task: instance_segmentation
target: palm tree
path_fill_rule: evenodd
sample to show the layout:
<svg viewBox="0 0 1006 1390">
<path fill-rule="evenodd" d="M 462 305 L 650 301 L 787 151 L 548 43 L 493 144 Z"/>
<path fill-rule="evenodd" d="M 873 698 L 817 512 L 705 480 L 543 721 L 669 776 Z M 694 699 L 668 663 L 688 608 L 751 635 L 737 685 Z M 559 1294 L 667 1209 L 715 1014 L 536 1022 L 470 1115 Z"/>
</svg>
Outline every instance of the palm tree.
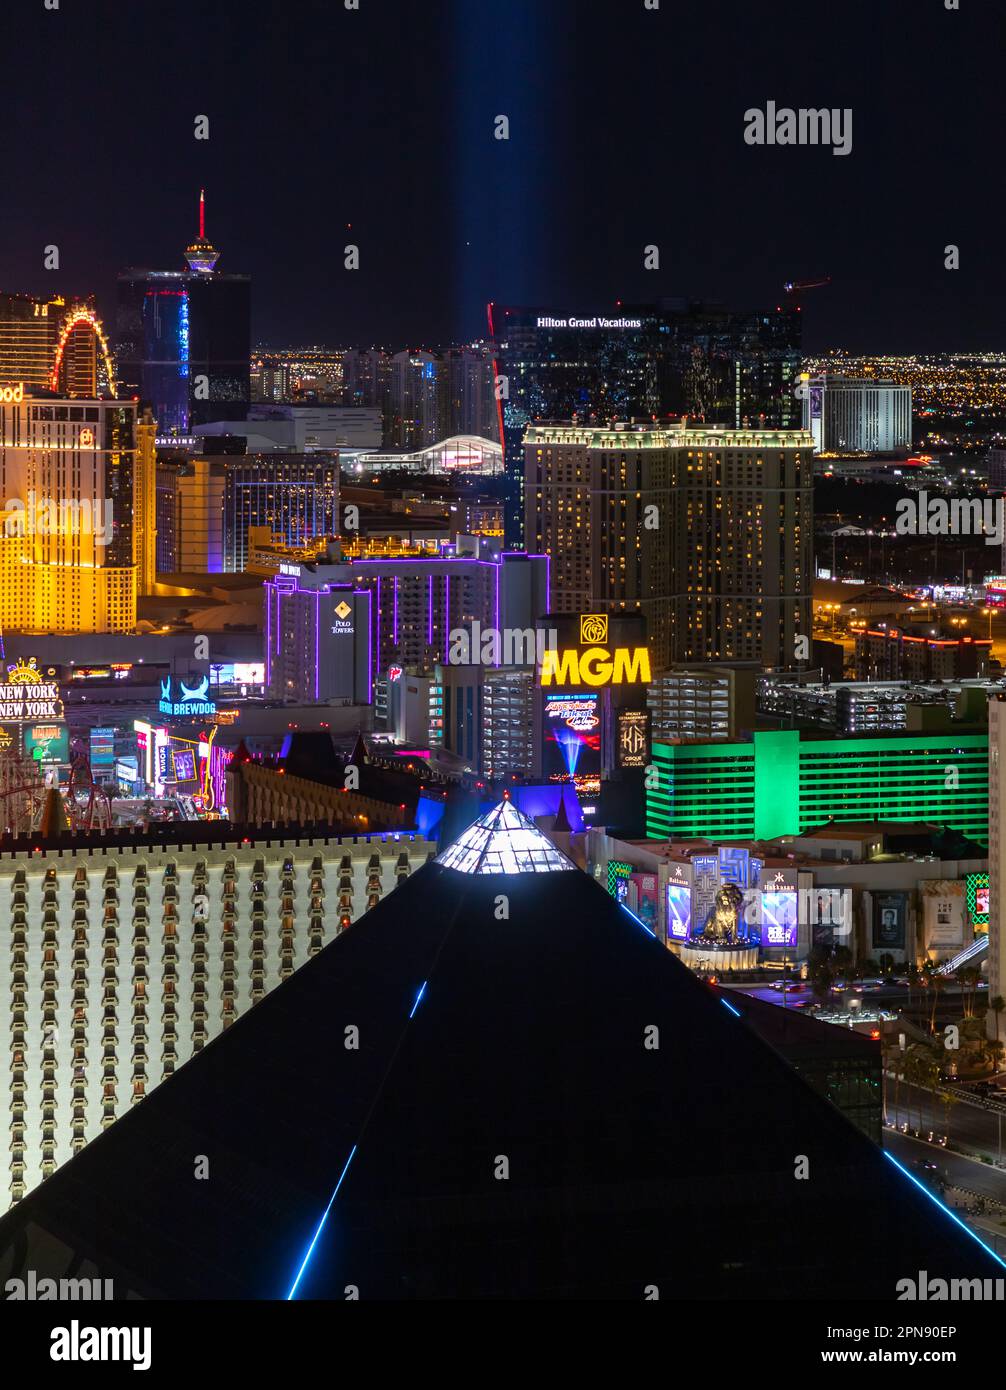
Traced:
<svg viewBox="0 0 1006 1390">
<path fill-rule="evenodd" d="M 814 946 L 808 958 L 808 975 L 814 996 L 822 1003 L 826 1001 L 836 977 L 831 952 L 828 947 Z"/>
<path fill-rule="evenodd" d="M 939 1079 L 940 1067 L 931 1047 L 923 1043 L 919 1043 L 910 1048 L 906 1056 L 906 1079 L 920 1091 L 931 1090 L 935 1106 L 935 1089 Z M 919 1102 L 919 1129 L 923 1128 L 923 1101 L 920 1093 Z"/>
<path fill-rule="evenodd" d="M 978 993 L 979 987 L 982 981 L 982 971 L 980 966 L 973 965 L 970 967 L 971 979 L 971 988 L 972 1010 L 973 1012 L 978 1004 Z"/>
<path fill-rule="evenodd" d="M 885 1045 L 884 1066 L 885 1075 L 884 1080 L 884 1089 L 885 1109 L 886 1104 L 888 1072 L 894 1072 L 894 1124 L 897 1125 L 900 1112 L 900 1086 L 904 1078 L 905 1060 L 906 1054 L 897 1041 L 897 1035 L 888 1035 Z"/>
<path fill-rule="evenodd" d="M 920 990 L 920 994 L 928 994 L 933 976 L 931 968 L 927 961 L 917 973 L 917 983 Z"/>
<path fill-rule="evenodd" d="M 986 1060 L 985 1053 L 985 1045 L 986 1041 L 984 1025 L 980 1019 L 972 1017 L 962 1019 L 960 1026 L 961 1035 L 968 1043 L 975 1044 L 974 1050 L 977 1055 L 977 1059 L 980 1065 Z"/>
<path fill-rule="evenodd" d="M 898 1125 L 899 1116 L 902 1111 L 902 1081 L 906 1081 L 907 1059 L 907 1053 L 894 1042 L 888 1049 L 887 1063 L 885 1063 L 885 1072 L 895 1072 L 895 1125 Z M 887 1096 L 887 1085 L 884 1090 Z"/>
<path fill-rule="evenodd" d="M 909 1087 L 915 1089 L 919 1084 L 919 1078 L 921 1066 L 917 1050 L 919 1044 L 915 1044 L 905 1053 L 904 1066 L 904 1078 Z M 912 1089 L 910 1089 L 906 1106 L 908 1121 L 911 1125 Z M 920 1103 L 920 1128 L 921 1126 L 921 1101 Z"/>
<path fill-rule="evenodd" d="M 946 982 L 945 977 L 933 972 L 929 972 L 929 987 L 932 991 L 932 1007 L 930 1017 L 930 1033 L 935 1035 L 936 1027 L 936 1014 L 939 995 L 945 987 Z"/>
<path fill-rule="evenodd" d="M 966 966 L 962 966 L 954 972 L 954 980 L 961 992 L 962 1013 L 964 1018 L 970 1017 L 970 1010 L 968 1006 L 968 970 Z"/>
<path fill-rule="evenodd" d="M 962 989 L 963 1010 L 965 1018 L 971 1016 L 974 1012 L 978 984 L 981 977 L 981 972 L 979 968 L 972 965 L 967 965 L 956 971 L 956 978 Z"/>
<path fill-rule="evenodd" d="M 936 1112 L 937 1096 L 941 1078 L 941 1061 L 938 1055 L 931 1053 L 925 1071 L 925 1084 L 932 1094 L 933 1111 L 934 1117 Z"/>
<path fill-rule="evenodd" d="M 940 1093 L 940 1097 L 943 1103 L 944 1121 L 944 1131 L 949 1137 L 949 1109 L 959 1103 L 959 1098 L 953 1091 L 948 1088 L 943 1088 Z"/>
<path fill-rule="evenodd" d="M 833 978 L 829 966 L 819 965 L 809 972 L 809 976 L 813 995 L 820 1004 L 827 1002 Z"/>
</svg>

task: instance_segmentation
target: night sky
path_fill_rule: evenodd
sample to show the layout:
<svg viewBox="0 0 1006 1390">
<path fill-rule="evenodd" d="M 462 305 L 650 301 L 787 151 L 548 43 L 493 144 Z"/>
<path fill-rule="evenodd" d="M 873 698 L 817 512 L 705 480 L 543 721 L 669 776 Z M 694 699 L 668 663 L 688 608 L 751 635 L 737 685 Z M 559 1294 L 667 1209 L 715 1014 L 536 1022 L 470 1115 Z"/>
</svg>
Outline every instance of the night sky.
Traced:
<svg viewBox="0 0 1006 1390">
<path fill-rule="evenodd" d="M 9 0 L 3 8 L 5 79 L 0 114 L 7 169 L 0 226 L 0 289 L 94 294 L 111 318 L 115 273 L 127 264 L 180 269 L 182 248 L 195 230 L 198 188 L 206 185 L 209 235 L 223 252 L 220 268 L 252 273 L 255 338 L 274 345 L 293 343 L 435 345 L 484 333 L 486 300 L 584 311 L 671 295 L 713 299 L 745 307 L 775 307 L 785 280 L 831 274 L 834 283 L 805 297 L 805 345 L 867 351 L 943 351 L 1006 347 L 1003 247 L 1003 22 L 999 0 L 962 0 L 954 13 L 940 0 L 663 0 L 655 13 L 640 0 L 361 0 L 358 13 L 335 0 L 66 0 L 52 13 L 39 0 Z M 744 144 L 744 111 L 772 100 L 780 106 L 853 108 L 853 149 L 845 159 L 824 148 L 758 148 Z M 346 241 L 360 245 L 361 270 L 342 268 Z M 643 246 L 660 246 L 661 270 L 643 270 Z M 44 245 L 60 247 L 60 272 L 42 269 Z M 510 142 L 493 140 L 494 117 L 510 116 Z M 943 269 L 946 244 L 960 246 L 961 270 Z M 193 139 L 194 118 L 210 117 L 210 141 Z"/>
</svg>

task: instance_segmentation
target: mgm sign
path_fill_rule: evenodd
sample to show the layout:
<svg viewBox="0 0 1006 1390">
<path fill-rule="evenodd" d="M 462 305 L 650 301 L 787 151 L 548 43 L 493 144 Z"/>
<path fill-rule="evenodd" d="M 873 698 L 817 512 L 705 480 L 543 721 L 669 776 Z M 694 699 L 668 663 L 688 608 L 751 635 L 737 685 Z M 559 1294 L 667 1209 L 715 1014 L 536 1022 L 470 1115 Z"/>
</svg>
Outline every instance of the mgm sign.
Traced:
<svg viewBox="0 0 1006 1390">
<path fill-rule="evenodd" d="M 628 684 L 647 684 L 652 680 L 649 650 L 645 645 L 611 647 L 609 643 L 609 618 L 607 614 L 584 614 L 579 617 L 579 645 L 546 650 L 541 661 L 541 686 L 599 687 Z"/>
</svg>

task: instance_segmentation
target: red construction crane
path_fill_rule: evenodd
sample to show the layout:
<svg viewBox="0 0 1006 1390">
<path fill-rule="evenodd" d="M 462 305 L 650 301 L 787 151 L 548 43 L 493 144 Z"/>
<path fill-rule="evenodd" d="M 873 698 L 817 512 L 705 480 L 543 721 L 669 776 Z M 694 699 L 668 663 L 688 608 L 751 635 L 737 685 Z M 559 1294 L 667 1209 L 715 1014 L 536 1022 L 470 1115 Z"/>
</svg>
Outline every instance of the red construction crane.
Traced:
<svg viewBox="0 0 1006 1390">
<path fill-rule="evenodd" d="M 831 283 L 831 275 L 822 277 L 823 278 L 786 282 L 784 285 L 785 292 L 791 294 L 797 294 L 809 289 L 826 286 Z"/>
</svg>

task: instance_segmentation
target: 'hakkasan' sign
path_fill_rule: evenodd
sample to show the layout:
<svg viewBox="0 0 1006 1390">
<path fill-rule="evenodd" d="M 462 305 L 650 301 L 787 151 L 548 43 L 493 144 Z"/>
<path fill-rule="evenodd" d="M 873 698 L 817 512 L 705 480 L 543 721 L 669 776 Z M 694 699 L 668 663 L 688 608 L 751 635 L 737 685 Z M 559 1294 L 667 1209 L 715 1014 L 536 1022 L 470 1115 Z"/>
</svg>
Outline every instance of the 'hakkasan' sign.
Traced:
<svg viewBox="0 0 1006 1390">
<path fill-rule="evenodd" d="M 8 667 L 6 677 L 0 681 L 0 722 L 22 723 L 62 719 L 64 711 L 60 697 L 58 683 L 47 680 L 37 667 L 36 660 L 33 656 L 28 662 L 21 659 Z"/>
</svg>

